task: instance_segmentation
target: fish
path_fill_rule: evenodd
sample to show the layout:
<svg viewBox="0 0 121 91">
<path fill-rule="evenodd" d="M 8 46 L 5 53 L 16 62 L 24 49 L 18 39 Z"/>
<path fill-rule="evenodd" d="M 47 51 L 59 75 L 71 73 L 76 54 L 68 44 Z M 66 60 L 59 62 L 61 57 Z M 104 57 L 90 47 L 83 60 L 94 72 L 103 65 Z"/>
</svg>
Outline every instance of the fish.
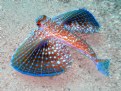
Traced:
<svg viewBox="0 0 121 91">
<path fill-rule="evenodd" d="M 84 39 L 77 35 L 80 34 L 90 34 L 99 32 L 99 28 L 100 26 L 96 19 L 95 18 L 89 11 L 84 8 L 81 9 L 75 10 L 67 12 L 63 14 L 56 16 L 52 18 L 45 16 L 47 15 L 42 15 L 37 18 L 36 20 L 36 24 L 38 27 L 38 29 L 32 32 L 29 37 L 25 39 L 25 40 L 16 50 L 11 60 L 11 64 L 14 69 L 23 74 L 29 75 L 32 76 L 55 76 L 65 72 L 67 69 L 71 67 L 71 65 L 73 62 L 72 54 L 70 52 L 69 47 L 73 48 L 73 49 L 78 51 L 82 54 L 86 56 L 91 60 L 93 61 L 93 62 L 96 66 L 97 70 L 106 76 L 109 76 L 109 71 L 110 59 L 99 59 L 94 51 L 88 43 Z"/>
</svg>

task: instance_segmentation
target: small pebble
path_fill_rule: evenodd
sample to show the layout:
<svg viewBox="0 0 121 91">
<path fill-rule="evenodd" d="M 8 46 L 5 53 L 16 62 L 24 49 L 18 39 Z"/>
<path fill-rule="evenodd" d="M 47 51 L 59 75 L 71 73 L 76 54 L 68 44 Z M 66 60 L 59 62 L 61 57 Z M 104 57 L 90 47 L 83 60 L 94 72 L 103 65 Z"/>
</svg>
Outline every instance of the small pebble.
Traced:
<svg viewBox="0 0 121 91">
<path fill-rule="evenodd" d="M 72 0 L 58 0 L 59 2 L 68 3 Z"/>
<path fill-rule="evenodd" d="M 81 65 L 79 65 L 79 68 L 81 68 Z"/>
</svg>

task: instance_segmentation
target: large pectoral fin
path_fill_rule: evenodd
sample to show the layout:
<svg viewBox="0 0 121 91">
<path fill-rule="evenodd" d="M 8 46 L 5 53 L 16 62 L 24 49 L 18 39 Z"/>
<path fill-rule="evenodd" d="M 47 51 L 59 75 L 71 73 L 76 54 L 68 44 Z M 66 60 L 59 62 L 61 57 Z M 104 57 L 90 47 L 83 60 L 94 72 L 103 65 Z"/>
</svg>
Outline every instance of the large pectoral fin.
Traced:
<svg viewBox="0 0 121 91">
<path fill-rule="evenodd" d="M 63 25 L 65 28 L 66 29 L 69 31 L 75 33 L 73 32 L 84 33 L 94 33 L 99 31 L 99 26 L 100 28 L 99 24 L 95 18 L 90 12 L 83 8 L 81 9 L 80 9 L 68 12 L 60 15 L 53 18 L 51 19 L 54 21 L 58 24 Z"/>
<path fill-rule="evenodd" d="M 70 53 L 66 45 L 59 40 L 55 38 L 51 37 L 52 38 L 45 38 L 40 40 L 39 37 L 40 36 L 31 36 L 17 49 L 11 60 L 11 64 L 13 68 L 20 72 L 20 73 L 29 75 L 34 76 L 52 76 L 60 74 L 64 72 L 70 65 L 72 61 Z"/>
</svg>

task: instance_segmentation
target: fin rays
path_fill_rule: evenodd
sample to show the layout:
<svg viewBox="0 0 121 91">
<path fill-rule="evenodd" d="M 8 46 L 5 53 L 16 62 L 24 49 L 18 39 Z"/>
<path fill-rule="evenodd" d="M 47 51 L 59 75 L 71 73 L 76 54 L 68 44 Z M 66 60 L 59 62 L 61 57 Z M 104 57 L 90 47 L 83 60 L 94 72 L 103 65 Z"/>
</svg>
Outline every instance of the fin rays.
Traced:
<svg viewBox="0 0 121 91">
<path fill-rule="evenodd" d="M 75 32 L 82 33 L 94 33 L 99 31 L 100 24 L 99 26 L 99 24 L 95 18 L 90 12 L 83 8 L 83 9 L 76 10 L 65 13 L 55 17 L 51 20 L 55 21 L 55 22 L 60 25 L 64 25 L 65 29 L 73 33 Z"/>
<path fill-rule="evenodd" d="M 108 70 L 109 66 L 109 60 L 103 60 L 98 62 L 94 61 L 97 60 L 96 54 L 94 52 L 90 47 L 85 41 L 86 40 L 81 40 L 80 35 L 80 34 L 91 33 L 95 33 L 99 31 L 100 24 L 99 26 L 99 24 L 95 18 L 90 12 L 83 8 L 83 9 L 76 10 L 68 12 L 52 18 L 52 22 L 50 19 L 51 18 L 39 17 L 37 23 L 37 24 L 39 28 L 38 30 L 35 30 L 33 34 L 23 42 L 20 46 L 16 51 L 11 60 L 11 64 L 13 68 L 14 68 L 18 71 L 24 74 L 34 76 L 54 76 L 63 73 L 71 64 L 73 60 L 71 57 L 70 51 L 68 50 L 68 46 L 74 46 L 72 47 L 79 49 L 80 47 L 80 51 L 81 53 L 87 55 L 85 56 L 89 56 L 90 59 L 93 60 L 96 65 L 98 70 L 105 75 L 108 76 L 109 74 Z M 76 39 L 79 38 L 80 40 Z M 46 20 L 49 19 L 48 21 Z M 43 28 L 46 27 L 48 28 Z M 52 29 L 51 27 L 52 25 Z M 49 34 L 50 32 L 50 36 Z M 62 37 L 62 41 L 61 39 Z"/>
<path fill-rule="evenodd" d="M 73 59 L 68 59 L 70 56 L 71 58 L 69 51 L 64 43 L 63 43 L 59 40 L 55 38 L 48 38 L 50 39 L 46 39 L 42 41 L 38 42 L 37 43 L 34 47 L 32 47 L 28 50 L 28 48 L 25 48 L 24 51 L 25 51 L 23 56 L 19 55 L 19 53 L 20 55 L 22 51 L 23 52 L 22 48 L 18 48 L 17 52 L 13 55 L 15 56 L 17 57 L 13 57 L 11 61 L 12 62 L 12 66 L 18 71 L 24 74 L 38 76 L 51 76 L 59 74 L 65 71 L 68 66 L 72 62 L 71 60 Z M 23 47 L 24 43 L 22 46 L 19 47 Z M 30 44 L 32 46 L 33 46 L 33 43 L 32 45 Z M 60 49 L 61 47 L 61 51 Z M 22 50 L 19 50 L 20 49 Z M 67 56 L 67 59 L 66 57 Z"/>
</svg>

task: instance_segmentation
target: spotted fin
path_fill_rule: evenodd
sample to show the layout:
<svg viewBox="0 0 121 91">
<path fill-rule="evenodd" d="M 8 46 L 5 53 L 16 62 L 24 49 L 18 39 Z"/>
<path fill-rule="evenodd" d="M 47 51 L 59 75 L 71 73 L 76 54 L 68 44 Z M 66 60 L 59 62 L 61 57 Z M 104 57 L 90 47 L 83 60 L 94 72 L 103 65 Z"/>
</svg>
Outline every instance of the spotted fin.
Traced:
<svg viewBox="0 0 121 91">
<path fill-rule="evenodd" d="M 53 18 L 52 19 L 53 21 L 60 25 L 63 25 L 65 28 L 66 29 L 71 32 L 74 33 L 76 33 L 77 36 L 77 33 L 83 33 L 81 34 L 86 33 L 94 33 L 99 31 L 100 24 L 99 26 L 99 24 L 93 15 L 88 11 L 84 8 L 83 8 L 81 9 L 80 9 L 68 12 L 60 15 Z"/>
<path fill-rule="evenodd" d="M 38 42 L 38 38 L 33 41 L 31 40 L 34 40 L 30 37 L 17 49 L 11 60 L 11 64 L 13 68 L 23 74 L 34 76 L 54 76 L 62 73 L 69 67 L 72 62 L 71 56 L 69 51 L 66 45 L 61 42 L 61 41 L 57 39 L 52 37 L 53 38 L 46 38 L 41 41 L 39 40 Z M 34 36 L 33 36 L 34 39 L 36 37 Z"/>
</svg>

